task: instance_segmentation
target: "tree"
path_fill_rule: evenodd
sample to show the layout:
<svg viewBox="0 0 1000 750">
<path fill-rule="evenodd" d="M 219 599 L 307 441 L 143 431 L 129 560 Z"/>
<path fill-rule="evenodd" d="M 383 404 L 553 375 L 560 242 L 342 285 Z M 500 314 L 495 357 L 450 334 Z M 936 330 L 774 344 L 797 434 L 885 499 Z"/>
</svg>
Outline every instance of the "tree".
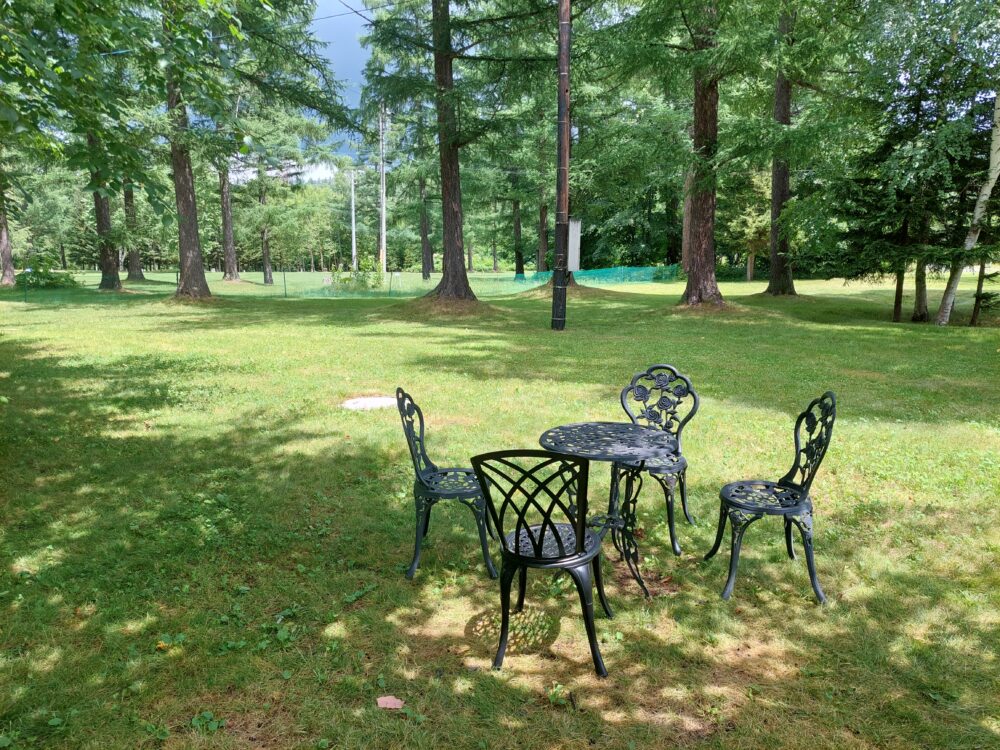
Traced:
<svg viewBox="0 0 1000 750">
<path fill-rule="evenodd" d="M 975 249 L 982 228 L 988 202 L 1000 174 L 1000 95 L 994 95 L 993 116 L 988 165 L 985 178 L 979 190 L 968 231 L 962 246 L 962 252 L 953 259 L 950 267 L 948 280 L 936 318 L 937 325 L 948 325 L 954 305 L 958 286 L 964 266 Z"/>
<path fill-rule="evenodd" d="M 768 294 L 775 295 L 796 294 L 792 277 L 787 233 L 781 224 L 782 213 L 790 197 L 790 173 L 788 161 L 780 155 L 774 155 L 772 167 L 771 194 L 771 215 Z M 791 123 L 792 84 L 780 66 L 775 78 L 774 93 L 774 121 L 781 126 L 789 127 Z M 781 43 L 789 46 L 793 43 L 792 32 L 794 16 L 787 6 L 782 6 L 778 29 L 778 36 Z"/>
</svg>

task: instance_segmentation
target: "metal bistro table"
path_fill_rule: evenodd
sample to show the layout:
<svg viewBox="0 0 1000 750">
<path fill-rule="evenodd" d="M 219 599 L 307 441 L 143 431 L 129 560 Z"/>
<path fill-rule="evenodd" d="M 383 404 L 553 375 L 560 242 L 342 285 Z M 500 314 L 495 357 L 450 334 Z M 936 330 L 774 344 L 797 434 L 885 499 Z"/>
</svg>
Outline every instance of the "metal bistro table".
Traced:
<svg viewBox="0 0 1000 750">
<path fill-rule="evenodd" d="M 611 485 L 607 518 L 614 543 L 646 597 L 650 596 L 638 568 L 638 545 L 635 539 L 636 517 L 636 502 L 642 483 L 641 473 L 646 460 L 673 454 L 677 449 L 676 437 L 667 432 L 629 423 L 607 422 L 584 422 L 559 426 L 548 430 L 541 435 L 538 443 L 547 450 L 568 456 L 612 463 Z M 625 483 L 625 492 L 622 498 L 620 487 L 623 478 Z"/>
</svg>

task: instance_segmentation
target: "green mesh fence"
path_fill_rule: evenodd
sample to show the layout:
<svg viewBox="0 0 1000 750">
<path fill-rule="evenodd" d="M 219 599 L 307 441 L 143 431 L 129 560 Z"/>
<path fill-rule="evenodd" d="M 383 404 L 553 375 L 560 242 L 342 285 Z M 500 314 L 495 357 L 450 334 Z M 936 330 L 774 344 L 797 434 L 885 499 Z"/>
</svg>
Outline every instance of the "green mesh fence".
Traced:
<svg viewBox="0 0 1000 750">
<path fill-rule="evenodd" d="M 366 273 L 357 274 L 322 272 L 286 272 L 276 271 L 273 285 L 264 285 L 262 272 L 241 272 L 241 283 L 225 283 L 218 272 L 206 274 L 213 295 L 227 297 L 349 298 L 401 298 L 422 296 L 433 290 L 440 280 L 439 272 L 426 281 L 416 272 Z M 676 280 L 678 276 L 678 266 L 622 267 L 584 270 L 573 273 L 577 283 L 588 286 L 613 287 L 618 285 Z M 483 298 L 510 296 L 548 284 L 552 276 L 551 272 L 531 273 L 518 277 L 508 272 L 469 272 L 470 285 L 477 296 Z M 100 273 L 89 271 L 72 274 L 82 284 L 80 289 L 28 290 L 26 296 L 23 290 L 3 294 L 3 299 L 15 299 L 46 304 L 59 304 L 61 300 L 78 302 L 82 293 L 89 297 L 100 281 Z M 146 272 L 144 282 L 127 282 L 126 287 L 129 291 L 147 294 L 174 294 L 177 277 L 175 271 Z M 110 304 L 129 302 L 131 295 L 111 295 L 100 295 L 99 300 Z"/>
</svg>

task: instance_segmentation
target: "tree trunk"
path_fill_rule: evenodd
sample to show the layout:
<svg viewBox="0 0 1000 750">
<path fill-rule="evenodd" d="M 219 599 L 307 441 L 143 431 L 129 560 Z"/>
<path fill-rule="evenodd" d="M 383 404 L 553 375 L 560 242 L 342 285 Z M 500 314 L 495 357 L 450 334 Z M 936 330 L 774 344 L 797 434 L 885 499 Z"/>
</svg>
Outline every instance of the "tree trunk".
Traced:
<svg viewBox="0 0 1000 750">
<path fill-rule="evenodd" d="M 190 152 L 186 139 L 188 120 L 186 106 L 172 77 L 167 75 L 167 111 L 172 123 L 170 143 L 170 155 L 178 223 L 179 265 L 179 275 L 176 295 L 196 299 L 207 298 L 211 296 L 205 275 L 203 257 L 200 242 L 195 187 Z"/>
<path fill-rule="evenodd" d="M 431 274 L 434 270 L 433 249 L 430 240 L 429 216 L 427 211 L 426 184 L 426 179 L 421 175 L 418 180 L 420 201 L 420 229 L 421 251 L 421 271 L 423 280 L 429 280 Z"/>
<path fill-rule="evenodd" d="M 66 255 L 64 243 L 60 241 L 59 246 L 59 251 L 62 271 L 68 270 L 67 260 Z"/>
<path fill-rule="evenodd" d="M 927 280 L 926 276 L 927 268 L 927 263 L 925 259 L 918 259 L 915 270 L 915 294 L 914 307 L 911 319 L 914 322 L 927 322 L 929 319 L 929 314 L 927 292 Z"/>
<path fill-rule="evenodd" d="M 781 219 L 784 208 L 790 198 L 790 172 L 787 160 L 775 153 L 772 160 L 772 171 L 769 284 L 766 291 L 770 295 L 795 295 L 787 235 L 781 224 Z M 779 69 L 775 79 L 773 116 L 780 129 L 788 128 L 791 123 L 791 110 L 792 84 L 785 76 L 783 70 Z M 778 33 L 782 42 L 790 46 L 792 42 L 791 38 L 792 18 L 786 8 L 780 17 Z"/>
<path fill-rule="evenodd" d="M 7 217 L 5 184 L 0 180 L 0 287 L 13 287 L 16 282 L 11 243 Z"/>
<path fill-rule="evenodd" d="M 898 269 L 895 274 L 895 290 L 893 311 L 892 322 L 900 322 L 902 318 L 902 309 L 905 275 L 905 269 Z"/>
<path fill-rule="evenodd" d="M 233 229 L 231 191 L 228 163 L 223 159 L 218 166 L 222 231 L 223 257 L 223 281 L 235 282 L 240 281 L 240 277 L 234 240 Z"/>
<path fill-rule="evenodd" d="M 379 167 L 380 189 L 379 220 L 378 250 L 381 273 L 385 274 L 387 270 L 387 245 L 386 222 L 386 166 L 385 145 L 386 113 L 384 105 L 380 103 L 379 110 Z"/>
<path fill-rule="evenodd" d="M 470 273 L 474 270 L 473 257 L 473 247 L 471 238 L 467 245 L 467 269 Z"/>
<path fill-rule="evenodd" d="M 539 214 L 538 245 L 536 263 L 536 271 L 543 272 L 547 270 L 548 232 L 548 208 L 547 204 L 544 200 L 540 203 Z"/>
<path fill-rule="evenodd" d="M 121 286 L 119 271 L 119 259 L 111 237 L 112 228 L 109 198 L 98 190 L 93 190 L 93 196 L 95 215 L 95 225 L 98 239 L 99 261 L 99 267 L 101 271 L 101 280 L 98 288 L 102 290 L 119 290 Z M 87 138 L 88 145 L 96 160 L 99 155 L 100 143 L 96 137 L 88 133 Z M 105 188 L 105 179 L 95 170 L 91 170 L 91 181 L 96 186 Z"/>
<path fill-rule="evenodd" d="M 986 265 L 987 261 L 985 257 L 980 260 L 980 264 L 977 282 L 974 305 L 969 325 L 973 327 L 977 326 L 982 308 L 982 304 L 984 285 L 986 274 Z"/>
<path fill-rule="evenodd" d="M 267 217 L 263 215 L 263 222 L 260 231 L 261 250 L 263 273 L 263 281 L 264 285 L 273 285 L 274 283 L 269 242 L 269 233 L 267 223 Z M 258 170 L 259 204 L 265 207 L 267 200 L 266 185 L 265 181 L 266 177 L 266 173 L 263 166 L 263 161 L 258 161 Z"/>
<path fill-rule="evenodd" d="M 750 252 L 747 257 L 746 274 L 746 281 L 750 282 L 754 280 L 755 252 Z"/>
<path fill-rule="evenodd" d="M 137 240 L 138 229 L 133 186 L 131 182 L 127 182 L 124 187 L 123 198 L 126 227 L 129 233 L 128 254 L 128 264 L 127 281 L 144 281 L 145 279 L 142 268 L 141 255 Z"/>
<path fill-rule="evenodd" d="M 687 283 L 682 302 L 694 306 L 707 303 L 721 305 L 723 300 L 715 276 L 715 256 L 714 233 L 716 201 L 716 182 L 714 158 L 716 153 L 718 132 L 718 80 L 713 72 L 702 68 L 696 71 L 694 87 L 694 176 L 690 212 L 690 230 L 687 275 Z M 700 49 L 707 49 L 715 46 L 713 29 L 707 27 L 700 32 L 697 42 Z M 714 17 L 714 3 L 711 7 Z"/>
<path fill-rule="evenodd" d="M 453 51 L 452 47 L 449 0 L 432 0 L 432 20 L 438 137 L 442 202 L 443 271 L 441 281 L 429 295 L 445 299 L 475 300 L 463 263 L 463 215 L 459 152 L 458 126 L 453 99 Z"/>
<path fill-rule="evenodd" d="M 324 273 L 327 271 L 324 253 L 322 244 L 318 248 L 320 264 L 320 271 Z"/>
<path fill-rule="evenodd" d="M 962 256 L 952 261 L 948 280 L 937 315 L 937 325 L 947 325 L 954 307 L 957 290 L 963 268 L 978 240 L 985 211 L 1000 172 L 1000 96 L 995 97 L 991 142 L 987 177 L 978 194 L 970 226 L 964 242 Z"/>
<path fill-rule="evenodd" d="M 525 275 L 523 246 L 522 239 L 522 230 L 520 204 L 520 200 L 514 199 L 512 202 L 515 265 L 515 276 L 521 278 Z"/>
</svg>

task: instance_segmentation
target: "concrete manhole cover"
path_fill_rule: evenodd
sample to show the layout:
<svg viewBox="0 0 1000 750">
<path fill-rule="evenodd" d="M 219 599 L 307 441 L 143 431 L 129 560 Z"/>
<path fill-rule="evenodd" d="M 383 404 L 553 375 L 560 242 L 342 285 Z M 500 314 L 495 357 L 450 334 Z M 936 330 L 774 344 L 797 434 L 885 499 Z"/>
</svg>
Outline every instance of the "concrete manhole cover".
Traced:
<svg viewBox="0 0 1000 750">
<path fill-rule="evenodd" d="M 349 399 L 342 403 L 342 407 L 349 410 L 362 411 L 390 408 L 397 406 L 395 397 L 385 396 L 366 396 Z"/>
</svg>

